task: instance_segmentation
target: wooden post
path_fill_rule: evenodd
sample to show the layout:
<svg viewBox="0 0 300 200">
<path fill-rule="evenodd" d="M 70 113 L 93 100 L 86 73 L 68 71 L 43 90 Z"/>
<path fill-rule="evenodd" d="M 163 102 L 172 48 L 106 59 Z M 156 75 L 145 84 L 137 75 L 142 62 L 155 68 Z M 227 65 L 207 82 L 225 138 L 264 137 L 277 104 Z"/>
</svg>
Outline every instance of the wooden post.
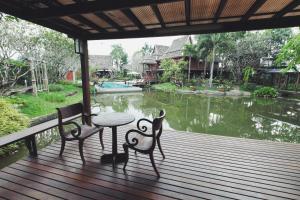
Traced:
<svg viewBox="0 0 300 200">
<path fill-rule="evenodd" d="M 81 43 L 82 53 L 80 54 L 81 66 L 81 75 L 82 83 L 83 99 L 84 113 L 88 115 L 92 114 L 91 113 L 90 91 L 90 89 L 89 72 L 88 55 L 88 47 L 87 40 L 82 40 Z M 92 118 L 88 117 L 86 119 L 87 124 L 91 125 L 91 119 Z"/>
<path fill-rule="evenodd" d="M 35 75 L 35 70 L 33 64 L 34 66 L 33 61 L 30 60 L 29 63 L 30 61 L 30 68 L 32 83 L 32 89 L 33 95 L 37 96 L 37 83 Z"/>
</svg>

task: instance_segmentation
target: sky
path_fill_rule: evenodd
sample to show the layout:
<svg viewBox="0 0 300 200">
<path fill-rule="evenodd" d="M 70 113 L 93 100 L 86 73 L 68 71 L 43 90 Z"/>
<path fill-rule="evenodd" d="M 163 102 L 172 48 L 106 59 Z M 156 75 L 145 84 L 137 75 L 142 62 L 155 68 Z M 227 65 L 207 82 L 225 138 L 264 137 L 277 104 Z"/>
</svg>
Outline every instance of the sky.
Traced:
<svg viewBox="0 0 300 200">
<path fill-rule="evenodd" d="M 146 43 L 149 45 L 153 46 L 156 44 L 170 46 L 173 40 L 183 36 L 170 36 L 168 37 L 158 37 L 146 38 L 128 39 L 108 40 L 89 41 L 88 46 L 90 56 L 91 55 L 109 55 L 112 49 L 111 50 L 111 46 L 114 44 L 121 44 L 127 54 L 128 54 L 129 60 L 131 60 L 133 54 L 137 51 L 141 49 L 144 45 Z"/>
</svg>

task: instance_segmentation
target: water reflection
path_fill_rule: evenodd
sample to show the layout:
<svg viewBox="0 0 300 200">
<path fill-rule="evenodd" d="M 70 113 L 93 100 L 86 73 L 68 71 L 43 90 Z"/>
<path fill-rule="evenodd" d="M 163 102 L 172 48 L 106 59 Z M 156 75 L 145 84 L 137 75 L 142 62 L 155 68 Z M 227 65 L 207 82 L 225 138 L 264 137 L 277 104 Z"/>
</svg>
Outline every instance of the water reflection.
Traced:
<svg viewBox="0 0 300 200">
<path fill-rule="evenodd" d="M 94 97 L 94 101 L 99 104 L 101 112 L 127 112 L 133 114 L 138 119 L 143 117 L 152 118 L 158 114 L 160 109 L 165 109 L 167 113 L 166 121 L 164 123 L 164 128 L 183 131 L 197 132 L 220 135 L 251 138 L 283 141 L 296 142 L 300 143 L 300 105 L 298 100 L 276 99 L 246 98 L 212 97 L 196 95 L 189 95 L 159 92 L 150 92 L 125 94 L 104 94 Z"/>
</svg>

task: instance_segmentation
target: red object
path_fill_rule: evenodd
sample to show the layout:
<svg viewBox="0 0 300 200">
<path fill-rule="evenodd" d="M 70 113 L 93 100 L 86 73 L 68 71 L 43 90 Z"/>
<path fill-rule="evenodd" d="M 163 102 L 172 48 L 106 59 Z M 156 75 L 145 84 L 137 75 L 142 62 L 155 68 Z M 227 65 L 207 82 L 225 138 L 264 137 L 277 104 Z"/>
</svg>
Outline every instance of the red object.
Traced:
<svg viewBox="0 0 300 200">
<path fill-rule="evenodd" d="M 75 80 L 74 79 L 73 75 L 73 71 L 68 71 L 66 75 L 66 80 L 71 81 Z"/>
</svg>

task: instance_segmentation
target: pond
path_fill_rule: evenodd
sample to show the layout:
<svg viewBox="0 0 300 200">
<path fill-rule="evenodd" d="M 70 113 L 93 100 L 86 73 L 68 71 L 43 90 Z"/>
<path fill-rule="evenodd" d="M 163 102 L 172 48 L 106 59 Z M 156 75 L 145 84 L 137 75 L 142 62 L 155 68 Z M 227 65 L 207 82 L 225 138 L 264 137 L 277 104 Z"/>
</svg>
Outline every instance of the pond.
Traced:
<svg viewBox="0 0 300 200">
<path fill-rule="evenodd" d="M 300 143 L 300 100 L 280 99 L 270 99 L 246 97 L 245 98 L 217 97 L 197 95 L 180 94 L 149 91 L 134 93 L 104 94 L 97 95 L 92 98 L 93 102 L 100 106 L 100 112 L 127 112 L 133 114 L 137 119 L 146 117 L 151 119 L 158 115 L 160 109 L 165 109 L 167 115 L 163 125 L 165 129 L 202 133 L 247 138 L 289 142 Z M 37 136 L 38 147 L 42 148 L 50 144 L 59 139 L 59 134 L 55 128 Z M 17 152 L 10 156 L 0 159 L 0 168 L 4 167 L 14 162 L 27 155 L 27 149 L 23 146 Z"/>
<path fill-rule="evenodd" d="M 194 132 L 228 136 L 278 141 L 295 142 L 300 143 L 300 100 L 293 100 L 277 98 L 278 99 L 270 99 L 247 97 L 219 97 L 196 95 L 180 94 L 161 92 L 147 91 L 149 92 L 138 93 L 116 94 L 102 94 L 94 97 L 94 102 L 99 104 L 101 112 L 127 112 L 133 114 L 138 119 L 143 117 L 152 118 L 157 115 L 160 109 L 165 109 L 167 114 L 164 124 L 164 128 L 174 130 Z"/>
</svg>

